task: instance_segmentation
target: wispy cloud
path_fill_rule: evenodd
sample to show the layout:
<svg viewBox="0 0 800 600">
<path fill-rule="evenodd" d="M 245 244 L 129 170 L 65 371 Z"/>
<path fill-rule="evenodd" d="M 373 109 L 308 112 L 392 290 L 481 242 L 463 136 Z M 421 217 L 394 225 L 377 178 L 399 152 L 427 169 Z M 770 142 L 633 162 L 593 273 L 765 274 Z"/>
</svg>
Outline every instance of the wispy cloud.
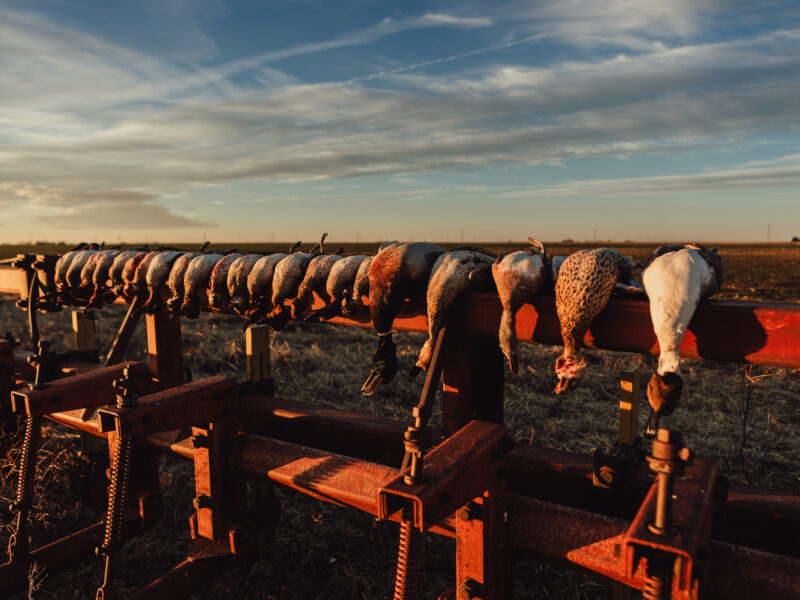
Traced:
<svg viewBox="0 0 800 600">
<path fill-rule="evenodd" d="M 779 158 L 772 162 L 792 162 L 792 165 L 754 168 L 724 169 L 698 174 L 674 175 L 643 177 L 633 177 L 621 179 L 598 179 L 567 182 L 559 185 L 525 189 L 506 193 L 507 197 L 532 197 L 541 196 L 548 197 L 568 195 L 610 196 L 684 193 L 699 193 L 711 191 L 728 191 L 800 186 L 800 161 L 796 155 L 793 160 L 784 160 L 792 157 Z"/>
<path fill-rule="evenodd" d="M 306 42 L 212 67 L 187 66 L 60 26 L 41 17 L 13 10 L 0 10 L 0 183 L 0 198 L 28 198 L 52 220 L 77 226 L 86 216 L 135 228 L 200 226 L 202 222 L 170 213 L 163 200 L 171 192 L 246 181 L 310 181 L 384 175 L 404 176 L 434 171 L 503 164 L 555 164 L 575 158 L 655 155 L 729 145 L 731 141 L 786 131 L 799 123 L 800 30 L 790 29 L 716 43 L 688 41 L 714 6 L 684 1 L 645 9 L 630 0 L 613 0 L 605 5 L 583 2 L 508 5 L 485 16 L 465 16 L 455 11 L 391 19 L 326 40 Z M 442 27 L 466 31 L 497 28 L 514 14 L 524 26 L 517 35 L 457 53 L 374 71 L 347 81 L 311 85 L 277 67 L 286 59 L 368 44 L 405 32 Z M 788 160 L 783 165 L 763 165 L 692 176 L 577 182 L 543 188 L 536 193 L 559 194 L 703 190 L 726 185 L 783 186 L 796 183 L 797 167 Z M 427 67 L 485 55 L 549 37 L 579 46 L 607 43 L 610 30 L 620 34 L 622 52 L 603 58 L 550 59 L 540 65 L 478 61 L 448 74 L 426 74 Z M 660 26 L 674 43 L 656 43 Z"/>
</svg>

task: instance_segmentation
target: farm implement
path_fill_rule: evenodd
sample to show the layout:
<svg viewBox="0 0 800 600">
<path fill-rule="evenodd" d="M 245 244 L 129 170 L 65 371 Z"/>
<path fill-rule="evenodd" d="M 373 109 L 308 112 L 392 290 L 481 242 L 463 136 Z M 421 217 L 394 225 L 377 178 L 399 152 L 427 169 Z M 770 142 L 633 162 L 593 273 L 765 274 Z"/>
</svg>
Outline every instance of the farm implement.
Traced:
<svg viewBox="0 0 800 600">
<path fill-rule="evenodd" d="M 716 464 L 688 451 L 679 432 L 661 428 L 648 454 L 639 435 L 640 372 L 637 366 L 621 372 L 619 438 L 613 449 L 591 456 L 511 443 L 503 426 L 504 362 L 496 341 L 501 308 L 495 293 L 471 293 L 460 297 L 437 336 L 420 399 L 408 423 L 298 403 L 275 394 L 271 374 L 268 325 L 255 325 L 246 330 L 247 375 L 238 380 L 220 376 L 186 382 L 180 318 L 161 311 L 141 312 L 137 299 L 115 301 L 131 305 L 110 352 L 102 363 L 93 336 L 93 314 L 51 295 L 57 256 L 23 256 L 0 266 L 0 293 L 15 295 L 27 313 L 34 346 L 26 350 L 8 340 L 0 341 L 0 389 L 4 427 L 22 426 L 17 494 L 10 514 L 15 526 L 6 563 L 0 566 L 0 596 L 24 588 L 33 562 L 54 573 L 83 560 L 103 560 L 106 574 L 96 598 L 116 598 L 115 571 L 125 560 L 124 541 L 158 526 L 163 509 L 157 458 L 164 453 L 194 461 L 195 485 L 188 557 L 129 598 L 182 598 L 235 564 L 249 565 L 258 559 L 260 533 L 269 532 L 279 515 L 270 493 L 275 485 L 400 524 L 395 599 L 419 598 L 418 573 L 425 531 L 456 538 L 456 587 L 443 598 L 498 600 L 512 597 L 514 558 L 521 555 L 614 580 L 620 599 L 633 587 L 649 599 L 746 598 L 794 599 L 800 597 L 800 495 L 732 483 L 718 473 Z M 32 478 L 43 419 L 77 430 L 88 439 L 106 441 L 111 465 L 104 520 L 43 546 L 28 538 L 27 517 L 34 492 Z M 800 368 L 800 305 L 725 301 L 701 302 L 681 347 L 681 356 Z M 653 354 L 659 352 L 645 300 L 614 298 L 592 324 L 583 343 L 591 348 Z M 516 314 L 516 334 L 521 342 L 562 344 L 553 298 L 541 295 Z M 74 310 L 75 349 L 57 353 L 38 335 L 37 313 Z M 128 341 L 143 314 L 147 334 L 148 362 L 122 361 Z M 425 312 L 411 303 L 394 319 L 394 330 L 428 332 Z M 331 324 L 369 326 L 368 310 L 362 306 L 353 315 L 333 317 Z M 428 424 L 437 390 L 442 389 L 442 428 Z M 311 309 L 325 306 L 318 297 Z"/>
</svg>

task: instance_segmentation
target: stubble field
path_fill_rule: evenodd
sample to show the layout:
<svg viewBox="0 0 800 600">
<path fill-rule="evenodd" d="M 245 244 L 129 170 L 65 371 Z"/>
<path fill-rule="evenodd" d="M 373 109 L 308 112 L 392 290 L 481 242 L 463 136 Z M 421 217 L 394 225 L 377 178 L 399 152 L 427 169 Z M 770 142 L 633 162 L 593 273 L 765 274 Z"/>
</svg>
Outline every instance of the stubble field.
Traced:
<svg viewBox="0 0 800 600">
<path fill-rule="evenodd" d="M 282 518 L 262 560 L 248 574 L 235 570 L 197 594 L 197 598 L 321 599 L 382 598 L 391 597 L 398 525 L 376 521 L 367 515 L 327 505 L 290 491 L 281 492 Z M 724 475 L 754 484 L 800 491 L 800 418 L 795 406 L 800 390 L 800 374 L 796 370 L 683 360 L 686 390 L 680 409 L 665 424 L 683 431 L 687 444 L 700 455 L 717 460 Z M 406 376 L 425 337 L 419 334 L 397 334 L 401 373 L 370 400 L 358 393 L 368 370 L 376 336 L 369 330 L 328 325 L 290 324 L 285 331 L 271 335 L 271 352 L 277 395 L 288 399 L 407 420 L 423 384 Z M 611 445 L 616 434 L 618 373 L 640 357 L 635 355 L 590 350 L 590 370 L 582 386 L 564 398 L 551 394 L 556 379 L 551 367 L 561 348 L 526 344 L 520 348 L 520 374 L 506 377 L 506 425 L 518 443 L 531 443 L 585 453 Z M 166 501 L 166 516 L 155 529 L 127 544 L 122 555 L 118 580 L 122 592 L 133 591 L 184 558 L 189 544 L 187 523 L 194 491 L 191 464 L 164 457 L 161 472 Z M 65 467 L 78 462 L 76 435 L 52 427 L 40 455 L 33 533 L 35 546 L 98 520 L 103 507 L 81 507 L 70 491 Z M 727 277 L 719 297 L 768 301 L 797 302 L 800 298 L 800 245 L 723 245 L 722 250 Z M 218 374 L 243 377 L 243 338 L 238 318 L 206 314 L 196 321 L 184 320 L 184 357 L 195 379 Z M 610 598 L 610 586 L 604 581 L 556 570 L 522 558 L 516 566 L 516 598 Z M 92 598 L 102 575 L 101 561 L 94 556 L 68 574 L 42 574 L 31 595 L 36 598 Z M 427 536 L 422 581 L 425 598 L 434 598 L 453 584 L 454 541 L 436 536 Z M 41 317 L 42 335 L 66 350 L 72 337 L 68 312 Z M 23 313 L 9 300 L 0 301 L 0 332 L 9 331 L 18 339 L 27 340 Z M 111 306 L 98 313 L 98 334 L 101 347 L 106 350 L 123 315 L 123 307 Z M 0 462 L 0 494 L 6 501 L 13 496 L 16 477 L 12 454 Z M 614 246 L 643 261 L 655 245 L 627 244 Z M 142 329 L 133 339 L 127 358 L 143 360 L 146 350 Z M 578 245 L 549 244 L 551 254 L 569 254 Z M 374 251 L 375 245 L 349 246 L 346 251 Z M 10 527 L 0 529 L 0 547 L 4 547 Z M 646 357 L 645 382 L 652 372 L 653 359 Z M 10 256 L 28 249 L 0 249 L 0 255 Z M 485 245 L 496 251 L 511 248 L 499 245 Z M 641 410 L 646 415 L 647 403 L 643 399 Z"/>
</svg>

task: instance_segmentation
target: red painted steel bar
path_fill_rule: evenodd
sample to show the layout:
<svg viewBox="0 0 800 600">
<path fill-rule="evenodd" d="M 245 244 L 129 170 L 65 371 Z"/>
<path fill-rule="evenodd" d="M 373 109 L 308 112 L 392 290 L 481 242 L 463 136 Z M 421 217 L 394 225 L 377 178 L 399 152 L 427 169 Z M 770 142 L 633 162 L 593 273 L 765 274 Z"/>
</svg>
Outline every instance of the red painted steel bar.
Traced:
<svg viewBox="0 0 800 600">
<path fill-rule="evenodd" d="M 681 356 L 714 360 L 735 361 L 800 368 L 800 304 L 771 303 L 719 300 L 709 300 L 700 303 L 681 346 Z M 658 354 L 658 346 L 649 316 L 649 305 L 646 299 L 612 298 L 605 310 L 596 318 L 585 339 L 587 346 L 591 348 L 641 353 Z M 450 320 L 453 326 L 471 337 L 496 339 L 501 311 L 496 293 L 466 294 L 456 305 Z M 524 305 L 517 314 L 517 333 L 520 341 L 562 345 L 553 296 L 541 296 L 532 303 Z M 394 321 L 394 329 L 402 331 L 428 331 L 424 307 L 408 305 Z M 25 272 L 0 264 L 0 293 L 20 295 L 27 292 Z M 370 326 L 368 310 L 363 309 L 351 318 L 335 317 L 331 322 L 345 325 Z M 317 298 L 313 308 L 321 307 L 323 303 Z M 178 361 L 174 350 L 168 361 Z M 178 369 L 171 369 L 174 377 Z"/>
<path fill-rule="evenodd" d="M 24 412 L 30 415 L 39 416 L 56 411 L 60 412 L 109 405 L 115 401 L 116 392 L 112 384 L 117 379 L 121 378 L 124 370 L 128 367 L 141 373 L 147 373 L 143 364 L 132 361 L 104 368 L 99 368 L 54 381 L 42 389 L 30 390 L 26 389 L 11 392 L 11 402 L 16 412 Z"/>
<path fill-rule="evenodd" d="M 629 525 L 627 521 L 511 494 L 507 497 L 508 501 L 510 542 L 512 546 L 546 562 L 564 567 L 602 575 L 638 589 L 644 586 L 644 564 L 642 563 L 631 578 L 624 577 L 619 567 L 622 538 Z M 705 585 L 706 597 L 735 600 L 739 599 L 768 598 L 772 600 L 793 600 L 800 597 L 800 560 L 712 540 L 709 553 L 709 575 Z"/>
<path fill-rule="evenodd" d="M 0 565 L 0 596 L 23 588 L 28 584 L 30 566 L 34 563 L 46 568 L 46 573 L 54 573 L 75 564 L 76 560 L 80 560 L 93 554 L 94 549 L 102 541 L 104 530 L 104 524 L 100 522 L 32 551 L 28 560 Z"/>
<path fill-rule="evenodd" d="M 347 455 L 350 466 L 357 459 L 385 465 L 376 471 L 386 477 L 396 476 L 403 454 L 402 438 L 407 424 L 395 420 L 305 405 L 294 402 L 247 395 L 240 406 L 240 419 L 249 434 L 238 436 L 243 448 L 252 447 L 267 460 L 270 450 L 283 448 L 283 444 L 308 446 L 297 456 L 304 459 L 324 457 L 329 453 Z M 638 490 L 632 503 L 621 502 L 617 495 L 592 485 L 593 458 L 589 456 L 541 447 L 519 445 L 507 454 L 509 490 L 516 494 L 589 511 L 631 519 L 650 487 L 651 477 L 646 467 L 633 472 L 634 488 Z M 727 499 L 715 511 L 713 537 L 719 540 L 793 556 L 800 556 L 796 541 L 800 531 L 800 494 L 759 488 L 731 482 Z M 176 430 L 148 436 L 148 443 L 161 451 L 192 459 L 194 448 Z M 101 436 L 97 419 L 83 420 L 83 410 L 48 415 L 50 419 L 79 430 Z M 251 458 L 241 458 L 239 466 L 246 475 L 257 467 Z M 377 499 L 368 501 L 369 508 L 355 507 L 377 515 Z M 353 444 L 360 439 L 370 443 Z M 275 476 L 286 479 L 282 471 Z M 375 487 L 381 487 L 379 477 Z"/>
<path fill-rule="evenodd" d="M 221 554 L 187 559 L 174 567 L 169 571 L 145 587 L 127 597 L 127 600 L 171 600 L 190 597 L 199 584 L 208 582 L 224 573 L 233 566 L 235 556 Z"/>
</svg>

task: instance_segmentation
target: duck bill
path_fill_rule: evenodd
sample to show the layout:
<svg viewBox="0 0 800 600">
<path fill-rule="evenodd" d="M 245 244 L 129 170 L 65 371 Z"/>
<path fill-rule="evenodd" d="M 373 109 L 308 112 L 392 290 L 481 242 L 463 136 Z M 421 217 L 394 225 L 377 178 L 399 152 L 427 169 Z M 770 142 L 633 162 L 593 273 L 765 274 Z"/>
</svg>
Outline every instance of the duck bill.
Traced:
<svg viewBox="0 0 800 600">
<path fill-rule="evenodd" d="M 653 439 L 656 435 L 658 427 L 658 423 L 661 415 L 662 410 L 655 410 L 651 408 L 650 413 L 643 431 L 643 438 L 649 440 Z"/>
<path fill-rule="evenodd" d="M 372 359 L 372 368 L 369 376 L 362 386 L 362 394 L 366 396 L 371 396 L 375 391 L 379 385 L 390 383 L 394 378 L 397 372 L 398 364 L 397 366 L 396 346 L 393 341 L 391 333 L 379 337 L 378 345 Z"/>
<path fill-rule="evenodd" d="M 383 374 L 379 371 L 374 371 L 370 373 L 367 379 L 362 386 L 361 390 L 362 396 L 369 397 L 373 395 L 377 389 L 383 382 Z"/>
<path fill-rule="evenodd" d="M 274 311 L 259 323 L 264 323 L 269 325 L 276 331 L 280 331 L 287 325 L 291 318 L 291 314 L 289 310 L 285 308 L 276 312 Z"/>
<path fill-rule="evenodd" d="M 340 305 L 336 302 L 332 302 L 327 305 L 308 314 L 304 320 L 309 321 L 325 321 L 340 315 Z"/>
<path fill-rule="evenodd" d="M 554 393 L 559 395 L 568 393 L 577 386 L 577 380 L 571 378 L 559 377 L 559 379 L 554 390 Z"/>
<path fill-rule="evenodd" d="M 291 317 L 297 320 L 304 320 L 308 309 L 308 302 L 306 299 L 298 297 L 293 300 L 290 304 Z"/>
<path fill-rule="evenodd" d="M 505 354 L 511 371 L 514 375 L 518 374 L 518 368 L 519 370 L 518 362 L 518 358 L 516 352 L 510 352 Z"/>
</svg>

